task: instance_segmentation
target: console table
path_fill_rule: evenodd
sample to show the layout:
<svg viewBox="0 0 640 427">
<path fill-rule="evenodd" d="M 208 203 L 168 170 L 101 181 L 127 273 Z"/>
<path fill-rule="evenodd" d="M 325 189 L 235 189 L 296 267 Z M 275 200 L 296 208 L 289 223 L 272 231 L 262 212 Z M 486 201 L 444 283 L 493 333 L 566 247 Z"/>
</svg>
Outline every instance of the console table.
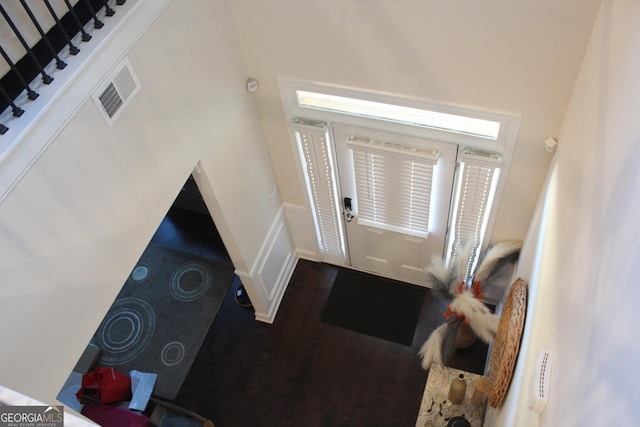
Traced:
<svg viewBox="0 0 640 427">
<path fill-rule="evenodd" d="M 417 420 L 416 427 L 445 427 L 449 419 L 456 416 L 462 416 L 468 420 L 472 427 L 482 427 L 486 405 L 486 397 L 481 406 L 474 406 L 471 401 L 476 382 L 483 376 L 435 364 L 431 365 Z M 451 381 L 462 373 L 467 383 L 465 398 L 461 404 L 452 404 L 447 398 Z"/>
</svg>

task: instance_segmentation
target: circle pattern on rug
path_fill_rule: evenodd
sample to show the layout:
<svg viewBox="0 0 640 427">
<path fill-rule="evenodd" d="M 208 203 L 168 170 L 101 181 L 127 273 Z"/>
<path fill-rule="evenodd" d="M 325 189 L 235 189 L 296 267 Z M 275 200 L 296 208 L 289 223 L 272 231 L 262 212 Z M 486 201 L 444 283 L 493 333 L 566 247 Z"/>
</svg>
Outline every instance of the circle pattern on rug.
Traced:
<svg viewBox="0 0 640 427">
<path fill-rule="evenodd" d="M 180 301 L 188 302 L 193 301 L 204 295 L 211 286 L 212 278 L 211 272 L 207 266 L 203 264 L 195 262 L 187 262 L 178 267 L 171 277 L 170 284 L 171 293 L 173 297 Z"/>
<path fill-rule="evenodd" d="M 161 352 L 161 360 L 163 364 L 170 367 L 178 364 L 184 359 L 185 353 L 185 347 L 181 342 L 177 341 L 173 341 L 166 344 L 163 348 Z"/>
<path fill-rule="evenodd" d="M 148 278 L 151 269 L 149 265 L 147 264 L 140 264 L 135 267 L 131 274 L 132 281 L 139 282 L 137 283 L 142 282 Z"/>
<path fill-rule="evenodd" d="M 151 306 L 144 300 L 133 297 L 127 297 L 115 301 L 101 326 L 97 337 L 98 345 L 102 350 L 101 361 L 107 364 L 121 364 L 131 361 L 145 349 L 150 341 L 156 326 L 155 314 Z"/>
</svg>

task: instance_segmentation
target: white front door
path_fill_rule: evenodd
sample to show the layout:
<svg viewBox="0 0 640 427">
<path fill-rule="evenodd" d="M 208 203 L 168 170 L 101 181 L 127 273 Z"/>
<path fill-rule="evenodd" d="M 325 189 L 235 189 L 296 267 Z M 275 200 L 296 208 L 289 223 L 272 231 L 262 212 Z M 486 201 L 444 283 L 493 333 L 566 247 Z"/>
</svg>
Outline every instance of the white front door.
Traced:
<svg viewBox="0 0 640 427">
<path fill-rule="evenodd" d="M 346 204 L 345 214 L 348 251 L 351 267 L 413 283 L 421 284 L 425 283 L 424 267 L 429 266 L 432 255 L 443 256 L 446 242 L 446 235 L 457 153 L 457 145 L 392 133 L 334 123 L 333 128 L 341 191 L 342 202 Z"/>
</svg>

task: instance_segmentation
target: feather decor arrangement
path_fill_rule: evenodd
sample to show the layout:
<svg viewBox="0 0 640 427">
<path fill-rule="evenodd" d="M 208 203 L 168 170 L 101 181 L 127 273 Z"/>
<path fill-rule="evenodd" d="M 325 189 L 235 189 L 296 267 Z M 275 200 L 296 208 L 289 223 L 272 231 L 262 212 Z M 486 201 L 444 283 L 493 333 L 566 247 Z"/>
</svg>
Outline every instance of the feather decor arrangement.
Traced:
<svg viewBox="0 0 640 427">
<path fill-rule="evenodd" d="M 444 259 L 434 257 L 430 266 L 425 269 L 428 284 L 434 297 L 450 302 L 444 316 L 448 320 L 433 331 L 419 352 L 424 370 L 429 369 L 432 363 L 443 365 L 454 353 L 457 348 L 471 345 L 476 337 L 489 344 L 497 332 L 499 318 L 483 302 L 483 290 L 488 288 L 501 272 L 504 266 L 517 260 L 520 253 L 521 241 L 504 241 L 492 245 L 485 253 L 481 255 L 471 278 L 465 281 L 466 267 L 471 257 L 471 246 L 462 249 L 459 257 L 460 261 L 448 266 Z M 464 343 L 460 343 L 464 336 L 470 334 L 471 339 Z"/>
</svg>

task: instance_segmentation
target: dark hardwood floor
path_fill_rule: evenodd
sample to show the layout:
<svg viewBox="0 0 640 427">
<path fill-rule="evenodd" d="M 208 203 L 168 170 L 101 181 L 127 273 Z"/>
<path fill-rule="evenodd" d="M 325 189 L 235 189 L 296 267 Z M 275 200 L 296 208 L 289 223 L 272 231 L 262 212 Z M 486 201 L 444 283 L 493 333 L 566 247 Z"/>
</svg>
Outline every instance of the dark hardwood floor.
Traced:
<svg viewBox="0 0 640 427">
<path fill-rule="evenodd" d="M 432 330 L 443 321 L 444 303 L 433 300 L 429 292 L 424 300 L 420 320 L 411 347 L 397 344 L 322 323 L 320 317 L 338 269 L 334 266 L 300 259 L 289 284 L 273 325 L 256 321 L 253 310 L 242 307 L 235 302 L 234 291 L 240 283 L 237 278 L 225 300 L 174 403 L 198 413 L 214 421 L 217 427 L 256 426 L 295 427 L 368 426 L 402 427 L 415 425 L 427 374 L 421 367 L 417 352 Z M 176 209 L 170 212 L 154 238 L 155 242 L 207 256 L 228 258 L 210 218 Z M 458 352 L 449 365 L 472 372 L 483 373 L 488 347 L 479 342 L 468 349 Z"/>
<path fill-rule="evenodd" d="M 167 214 L 152 238 L 152 242 L 193 254 L 231 264 L 231 261 L 225 249 L 222 241 L 210 216 L 184 209 L 172 207 Z"/>
</svg>

